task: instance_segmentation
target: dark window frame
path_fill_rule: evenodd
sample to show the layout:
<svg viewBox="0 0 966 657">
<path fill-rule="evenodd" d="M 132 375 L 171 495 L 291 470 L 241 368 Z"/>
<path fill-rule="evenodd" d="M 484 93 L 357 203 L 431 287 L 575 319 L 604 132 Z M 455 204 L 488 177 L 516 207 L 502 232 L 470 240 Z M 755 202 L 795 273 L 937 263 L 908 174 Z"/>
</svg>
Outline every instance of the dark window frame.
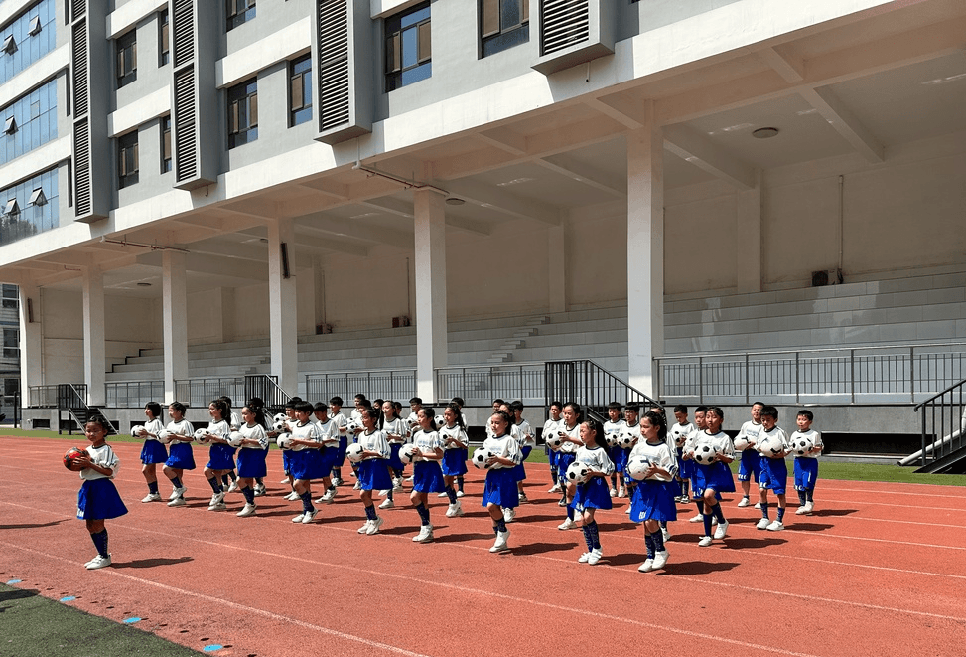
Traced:
<svg viewBox="0 0 966 657">
<path fill-rule="evenodd" d="M 2 307 L 8 309 L 19 309 L 19 288 L 15 285 L 3 283 L 0 292 L 0 299 L 2 299 Z"/>
<path fill-rule="evenodd" d="M 228 145 L 229 149 L 257 140 L 258 129 L 257 76 L 228 88 L 226 92 L 227 102 L 226 107 L 227 111 Z"/>
<path fill-rule="evenodd" d="M 139 182 L 139 161 L 138 130 L 136 129 L 116 138 L 117 144 L 117 169 L 118 189 L 129 187 Z"/>
<path fill-rule="evenodd" d="M 384 19 L 384 44 L 385 50 L 384 65 L 385 87 L 387 92 L 430 78 L 432 73 L 431 3 L 427 1 Z"/>
<path fill-rule="evenodd" d="M 312 63 L 311 54 L 306 55 L 291 61 L 289 67 L 289 128 L 311 120 L 313 112 Z"/>
<path fill-rule="evenodd" d="M 226 0 L 226 32 L 230 31 L 235 28 L 255 18 L 256 14 L 256 0 Z"/>
<path fill-rule="evenodd" d="M 162 116 L 160 123 L 161 141 L 160 147 L 161 157 L 161 173 L 171 172 L 173 167 L 171 141 L 171 115 Z"/>
<path fill-rule="evenodd" d="M 158 18 L 159 26 L 159 67 L 167 65 L 170 61 L 170 19 L 168 9 L 159 12 Z"/>
<path fill-rule="evenodd" d="M 529 42 L 529 0 L 479 0 L 480 50 L 481 57 L 486 57 L 519 45 Z"/>
<path fill-rule="evenodd" d="M 115 73 L 116 81 L 116 85 L 118 89 L 137 80 L 137 48 L 136 29 L 132 29 L 115 40 L 115 63 L 116 69 Z"/>
</svg>

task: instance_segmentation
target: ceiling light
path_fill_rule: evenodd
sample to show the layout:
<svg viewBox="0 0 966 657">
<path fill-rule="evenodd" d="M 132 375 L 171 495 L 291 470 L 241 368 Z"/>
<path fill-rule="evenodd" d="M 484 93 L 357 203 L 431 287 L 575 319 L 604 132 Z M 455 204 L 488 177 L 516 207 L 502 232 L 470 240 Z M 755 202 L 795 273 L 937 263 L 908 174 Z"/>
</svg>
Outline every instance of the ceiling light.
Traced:
<svg viewBox="0 0 966 657">
<path fill-rule="evenodd" d="M 765 139 L 773 137 L 777 135 L 779 131 L 777 128 L 771 127 L 765 127 L 754 130 L 752 134 L 755 138 L 761 139 Z"/>
<path fill-rule="evenodd" d="M 153 285 L 149 282 L 140 281 L 135 284 L 139 287 L 149 287 Z"/>
<path fill-rule="evenodd" d="M 467 202 L 463 199 L 455 197 L 450 197 L 445 200 L 446 204 L 453 206 L 460 206 Z"/>
<path fill-rule="evenodd" d="M 524 177 L 519 178 L 497 184 L 496 186 L 504 187 L 523 183 L 528 182 L 533 180 L 532 178 Z"/>
</svg>

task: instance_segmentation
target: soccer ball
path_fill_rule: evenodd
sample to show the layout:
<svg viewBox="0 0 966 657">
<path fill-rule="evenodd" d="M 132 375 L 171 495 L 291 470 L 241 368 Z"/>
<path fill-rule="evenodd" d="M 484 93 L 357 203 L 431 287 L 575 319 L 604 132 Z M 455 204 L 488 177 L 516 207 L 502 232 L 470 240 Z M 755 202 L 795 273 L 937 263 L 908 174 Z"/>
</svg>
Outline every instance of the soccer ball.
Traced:
<svg viewBox="0 0 966 657">
<path fill-rule="evenodd" d="M 78 448 L 72 447 L 67 450 L 63 458 L 63 461 L 66 468 L 72 471 L 79 471 L 83 469 L 76 461 L 77 457 L 84 456 L 86 453 Z"/>
<path fill-rule="evenodd" d="M 131 429 L 131 435 L 136 438 L 141 437 L 142 433 L 145 429 L 144 425 L 134 425 Z"/>
<path fill-rule="evenodd" d="M 203 428 L 198 428 L 194 434 L 194 438 L 201 444 L 208 444 L 210 441 L 209 435 L 207 429 Z"/>
<path fill-rule="evenodd" d="M 355 433 L 358 429 L 362 428 L 358 422 L 354 420 L 349 420 L 346 425 L 346 429 L 347 433 Z"/>
<path fill-rule="evenodd" d="M 627 464 L 626 469 L 629 476 L 636 481 L 641 481 L 645 479 L 645 472 L 650 468 L 652 464 L 649 459 L 643 456 L 634 456 Z"/>
<path fill-rule="evenodd" d="M 619 444 L 619 433 L 610 433 L 605 436 L 605 438 L 607 445 L 613 447 Z"/>
<path fill-rule="evenodd" d="M 409 443 L 402 446 L 399 452 L 399 457 L 402 462 L 406 464 L 421 460 L 420 453 L 420 449 L 414 444 Z"/>
<path fill-rule="evenodd" d="M 349 461 L 353 463 L 357 463 L 361 461 L 363 457 L 362 454 L 365 451 L 361 445 L 357 443 L 353 443 L 346 448 L 346 456 Z"/>
<path fill-rule="evenodd" d="M 495 455 L 487 448 L 481 446 L 475 450 L 472 458 L 473 464 L 478 468 L 483 469 L 487 469 L 490 467 L 485 463 L 490 457 Z"/>
<path fill-rule="evenodd" d="M 764 455 L 771 458 L 777 457 L 779 455 L 784 451 L 780 438 L 776 435 L 774 436 L 766 436 L 758 441 L 757 447 L 759 452 Z"/>
<path fill-rule="evenodd" d="M 591 471 L 586 465 L 578 462 L 573 462 L 567 469 L 565 476 L 568 482 L 570 482 L 578 484 L 585 483 L 589 478 Z"/>
<path fill-rule="evenodd" d="M 676 447 L 683 447 L 687 439 L 687 434 L 683 433 L 676 433 L 674 436 L 674 442 Z"/>
<path fill-rule="evenodd" d="M 278 432 L 282 432 L 286 431 L 288 426 L 284 419 L 276 419 L 273 423 L 273 429 Z"/>
<path fill-rule="evenodd" d="M 810 439 L 802 437 L 797 439 L 793 442 L 791 447 L 795 454 L 802 456 L 810 452 L 814 448 L 814 444 Z"/>
<path fill-rule="evenodd" d="M 630 433 L 624 432 L 619 435 L 618 440 L 618 445 L 623 448 L 627 448 L 632 446 L 636 440 L 636 436 Z"/>
<path fill-rule="evenodd" d="M 288 415 L 283 412 L 279 412 L 274 415 L 272 419 L 273 419 L 273 423 L 282 422 L 288 419 Z"/>
<path fill-rule="evenodd" d="M 293 438 L 290 433 L 282 433 L 277 437 L 276 442 L 279 448 L 284 449 L 292 449 L 291 442 Z"/>
<path fill-rule="evenodd" d="M 172 441 L 170 432 L 166 430 L 161 430 L 157 437 L 159 442 L 165 445 L 169 444 Z"/>
<path fill-rule="evenodd" d="M 546 443 L 551 449 L 555 451 L 559 450 L 563 443 L 563 438 L 558 434 L 553 434 L 546 439 Z"/>
<path fill-rule="evenodd" d="M 734 439 L 734 446 L 737 451 L 742 451 L 749 448 L 751 444 L 747 437 L 741 436 Z"/>
<path fill-rule="evenodd" d="M 704 465 L 709 465 L 713 463 L 719 451 L 716 447 L 706 444 L 701 444 L 695 447 L 693 458 L 697 463 Z"/>
<path fill-rule="evenodd" d="M 238 431 L 232 431 L 229 435 L 228 442 L 231 446 L 236 447 L 240 447 L 245 437 Z"/>
<path fill-rule="evenodd" d="M 433 418 L 435 422 L 438 427 L 442 426 L 446 426 L 446 422 L 444 417 L 441 413 Z"/>
</svg>

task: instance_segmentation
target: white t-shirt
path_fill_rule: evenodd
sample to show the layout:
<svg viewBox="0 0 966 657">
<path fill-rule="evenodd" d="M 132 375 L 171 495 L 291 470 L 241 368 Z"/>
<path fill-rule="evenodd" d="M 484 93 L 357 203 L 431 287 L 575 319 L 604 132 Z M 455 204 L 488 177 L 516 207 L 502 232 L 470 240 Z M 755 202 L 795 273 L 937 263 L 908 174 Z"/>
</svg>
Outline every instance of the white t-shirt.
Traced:
<svg viewBox="0 0 966 657">
<path fill-rule="evenodd" d="M 111 468 L 114 472 L 110 475 L 105 475 L 96 471 L 91 468 L 83 468 L 79 473 L 80 478 L 84 480 L 91 480 L 103 478 L 108 478 L 113 479 L 117 474 L 120 461 L 110 446 L 106 443 L 98 447 L 90 445 L 86 446 L 84 450 L 89 456 L 92 462 L 97 465 L 102 467 Z"/>
<path fill-rule="evenodd" d="M 804 438 L 811 440 L 814 446 L 818 448 L 823 448 L 824 444 L 821 437 L 821 433 L 817 429 L 810 428 L 807 432 L 802 432 L 797 430 L 793 432 L 789 438 L 789 446 L 797 439 Z M 804 454 L 797 458 L 812 458 L 814 459 L 820 456 L 821 452 Z"/>
<path fill-rule="evenodd" d="M 666 442 L 660 442 L 655 444 L 651 444 L 644 440 L 635 444 L 628 456 L 628 461 L 638 456 L 646 458 L 652 463 L 668 472 L 672 478 L 676 475 L 678 470 L 677 461 L 675 454 L 668 446 Z M 670 479 L 666 478 L 659 474 L 655 474 L 647 479 L 657 481 L 670 481 Z"/>
</svg>

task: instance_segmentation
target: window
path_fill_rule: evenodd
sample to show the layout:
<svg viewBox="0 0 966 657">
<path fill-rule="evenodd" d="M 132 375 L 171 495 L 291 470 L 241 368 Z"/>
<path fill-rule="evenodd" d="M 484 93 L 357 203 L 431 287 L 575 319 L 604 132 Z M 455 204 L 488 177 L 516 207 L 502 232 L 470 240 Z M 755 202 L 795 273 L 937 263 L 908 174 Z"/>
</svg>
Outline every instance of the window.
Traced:
<svg viewBox="0 0 966 657">
<path fill-rule="evenodd" d="M 16 120 L 14 116 L 11 116 L 6 119 L 5 123 L 4 132 L 9 135 L 14 134 L 17 130 L 17 125 Z"/>
<path fill-rule="evenodd" d="M 18 286 L 9 284 L 2 284 L 2 307 L 9 309 L 19 309 L 19 290 Z"/>
<path fill-rule="evenodd" d="M 311 119 L 312 115 L 312 105 L 313 99 L 312 95 L 311 56 L 307 55 L 290 63 L 290 127 L 300 124 Z"/>
<path fill-rule="evenodd" d="M 0 166 L 57 138 L 57 80 L 52 80 L 25 93 L 0 109 Z"/>
<path fill-rule="evenodd" d="M 136 80 L 137 59 L 136 48 L 136 30 L 132 29 L 126 34 L 120 37 L 116 41 L 116 75 L 118 88 Z"/>
<path fill-rule="evenodd" d="M 28 33 L 32 36 L 36 36 L 38 34 L 42 31 L 42 26 L 39 15 L 31 19 Z"/>
<path fill-rule="evenodd" d="M 118 189 L 122 189 L 138 182 L 138 170 L 139 166 L 138 155 L 138 130 L 134 130 L 117 138 L 118 151 L 117 155 L 118 169 Z"/>
<path fill-rule="evenodd" d="M 257 79 L 252 79 L 229 88 L 227 92 L 227 99 L 228 149 L 256 140 L 258 119 L 257 104 Z"/>
<path fill-rule="evenodd" d="M 170 60 L 169 21 L 169 12 L 165 10 L 159 13 L 159 36 L 160 52 L 159 65 L 163 66 L 168 64 Z"/>
<path fill-rule="evenodd" d="M 3 358 L 19 358 L 20 353 L 19 346 L 19 329 L 15 328 L 3 328 Z"/>
<path fill-rule="evenodd" d="M 256 13 L 255 4 L 256 0 L 226 0 L 226 31 L 229 31 L 254 18 Z"/>
<path fill-rule="evenodd" d="M 59 167 L 55 167 L 16 185 L 0 190 L 0 214 L 4 215 L 0 221 L 0 245 L 7 245 L 59 227 Z M 37 190 L 42 190 L 47 203 L 30 203 Z M 22 128 L 17 134 L 25 132 Z"/>
<path fill-rule="evenodd" d="M 430 3 L 425 2 L 407 11 L 385 19 L 386 77 L 386 90 L 389 91 L 431 77 L 431 36 Z"/>
<path fill-rule="evenodd" d="M 481 15 L 480 19 L 482 48 L 482 56 L 485 57 L 529 41 L 529 0 L 481 0 L 480 7 Z"/>
<path fill-rule="evenodd" d="M 0 84 L 7 82 L 55 49 L 57 45 L 57 4 L 64 4 L 54 0 L 32 0 L 28 2 L 3 2 L 3 6 L 12 5 L 31 5 L 12 18 L 5 12 L 4 24 L 0 28 Z M 18 118 L 18 123 L 23 124 L 22 120 Z"/>
<path fill-rule="evenodd" d="M 12 55 L 17 52 L 18 48 L 14 35 L 10 35 L 5 38 L 3 45 L 1 49 L 9 55 Z"/>
<path fill-rule="evenodd" d="M 161 173 L 172 171 L 171 129 L 171 118 L 169 114 L 161 119 L 161 152 L 162 156 L 161 165 Z"/>
</svg>

